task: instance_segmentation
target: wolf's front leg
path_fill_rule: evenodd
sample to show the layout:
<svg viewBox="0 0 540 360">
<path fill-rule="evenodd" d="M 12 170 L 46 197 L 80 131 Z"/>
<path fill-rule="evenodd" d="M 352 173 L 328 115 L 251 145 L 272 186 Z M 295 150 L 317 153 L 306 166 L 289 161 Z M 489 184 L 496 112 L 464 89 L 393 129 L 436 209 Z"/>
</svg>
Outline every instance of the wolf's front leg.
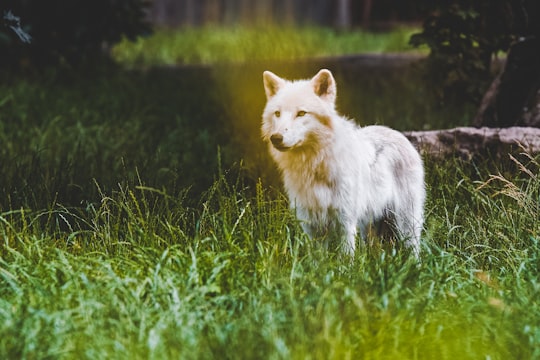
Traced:
<svg viewBox="0 0 540 360">
<path fill-rule="evenodd" d="M 357 231 L 356 224 L 349 224 L 344 226 L 344 236 L 342 240 L 341 248 L 343 253 L 351 257 L 351 258 L 354 256 L 356 248 L 356 233 Z"/>
</svg>

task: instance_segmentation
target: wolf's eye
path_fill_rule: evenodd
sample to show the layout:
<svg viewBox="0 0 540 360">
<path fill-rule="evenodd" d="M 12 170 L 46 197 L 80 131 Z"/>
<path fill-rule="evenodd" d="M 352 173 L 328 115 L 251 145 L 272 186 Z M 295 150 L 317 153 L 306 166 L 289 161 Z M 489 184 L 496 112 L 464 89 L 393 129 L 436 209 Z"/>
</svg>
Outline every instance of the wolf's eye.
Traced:
<svg viewBox="0 0 540 360">
<path fill-rule="evenodd" d="M 298 111 L 296 115 L 298 117 L 302 117 L 306 115 L 308 113 L 305 111 Z"/>
<path fill-rule="evenodd" d="M 279 118 L 281 114 L 280 111 L 275 111 L 274 113 L 275 117 L 278 117 Z"/>
</svg>

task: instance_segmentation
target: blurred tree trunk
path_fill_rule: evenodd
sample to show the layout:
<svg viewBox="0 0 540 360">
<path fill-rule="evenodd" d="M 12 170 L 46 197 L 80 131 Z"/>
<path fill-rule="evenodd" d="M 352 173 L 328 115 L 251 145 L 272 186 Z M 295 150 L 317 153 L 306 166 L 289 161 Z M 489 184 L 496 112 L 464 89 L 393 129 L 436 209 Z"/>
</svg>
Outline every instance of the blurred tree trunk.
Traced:
<svg viewBox="0 0 540 360">
<path fill-rule="evenodd" d="M 162 24 L 166 24 L 168 20 L 167 15 L 167 6 L 166 2 L 162 0 L 163 1 L 154 1 L 152 5 L 152 19 L 155 23 Z"/>
<path fill-rule="evenodd" d="M 338 0 L 337 7 L 338 5 L 337 12 L 337 28 L 341 30 L 345 30 L 350 29 L 351 25 L 351 1 L 349 0 Z"/>
<path fill-rule="evenodd" d="M 223 4 L 223 19 L 225 24 L 228 25 L 235 24 L 239 21 L 238 16 L 239 13 L 238 4 L 235 0 L 234 2 L 228 1 L 224 1 Z"/>
<path fill-rule="evenodd" d="M 240 3 L 240 11 L 242 22 L 246 24 L 252 24 L 254 23 L 252 7 L 252 1 L 250 0 L 241 0 Z"/>
<path fill-rule="evenodd" d="M 185 3 L 185 14 L 186 24 L 190 26 L 193 26 L 197 24 L 196 17 L 196 13 L 195 9 L 196 3 L 195 5 L 195 0 L 186 0 Z"/>
<path fill-rule="evenodd" d="M 372 6 L 373 4 L 372 0 L 364 0 L 363 3 L 362 21 L 362 25 L 364 28 L 368 28 L 370 24 Z"/>
<path fill-rule="evenodd" d="M 254 1 L 255 7 L 255 22 L 271 23 L 272 21 L 273 16 L 272 11 L 272 1 L 270 0 L 259 0 L 255 2 Z"/>
<path fill-rule="evenodd" d="M 153 21 L 158 24 L 165 26 L 175 27 L 181 24 L 183 20 L 184 10 L 182 4 L 177 2 L 173 0 L 161 0 L 159 1 L 154 1 L 152 7 Z"/>
<path fill-rule="evenodd" d="M 206 0 L 204 3 L 204 17 L 203 22 L 206 24 L 218 24 L 221 22 L 221 18 L 220 14 L 222 13 L 221 5 L 221 1 L 219 0 Z"/>
<path fill-rule="evenodd" d="M 285 6 L 284 4 L 285 10 L 285 23 L 288 25 L 294 25 L 295 21 L 295 13 L 294 8 L 295 0 L 285 0 Z"/>
<path fill-rule="evenodd" d="M 485 126 L 490 127 L 528 126 L 540 127 L 540 38 L 532 37 L 520 39 L 511 46 L 504 69 L 493 82 L 483 98 L 477 116 L 472 124 L 477 127 Z"/>
</svg>

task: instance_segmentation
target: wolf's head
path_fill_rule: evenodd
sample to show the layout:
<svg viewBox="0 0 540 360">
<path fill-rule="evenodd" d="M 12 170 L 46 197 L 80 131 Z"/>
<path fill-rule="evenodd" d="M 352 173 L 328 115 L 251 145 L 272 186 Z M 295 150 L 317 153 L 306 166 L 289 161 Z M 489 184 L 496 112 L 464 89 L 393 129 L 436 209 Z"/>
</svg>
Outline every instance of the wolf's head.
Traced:
<svg viewBox="0 0 540 360">
<path fill-rule="evenodd" d="M 281 152 L 311 148 L 320 148 L 321 144 L 329 140 L 332 136 L 332 121 L 335 116 L 336 84 L 330 70 L 322 69 L 311 80 L 289 81 L 281 78 L 269 71 L 263 73 L 264 86 L 267 98 L 267 103 L 263 113 L 262 135 L 264 140 L 270 142 L 274 148 Z"/>
</svg>

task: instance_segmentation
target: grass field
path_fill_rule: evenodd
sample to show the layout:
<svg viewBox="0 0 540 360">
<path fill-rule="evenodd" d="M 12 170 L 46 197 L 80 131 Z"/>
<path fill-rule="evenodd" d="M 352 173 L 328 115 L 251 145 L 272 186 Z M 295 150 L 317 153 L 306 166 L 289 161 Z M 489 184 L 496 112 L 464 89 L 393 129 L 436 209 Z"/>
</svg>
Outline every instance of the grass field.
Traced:
<svg viewBox="0 0 540 360">
<path fill-rule="evenodd" d="M 387 32 L 369 32 L 365 31 L 339 32 L 328 28 L 312 27 L 299 28 L 271 26 L 258 28 L 242 27 L 219 27 L 187 28 L 182 31 L 159 29 L 150 37 L 140 39 L 136 42 L 124 41 L 114 47 L 112 53 L 116 60 L 128 66 L 141 66 L 194 64 L 238 63 L 258 61 L 295 60 L 299 58 L 364 53 L 412 52 L 417 50 L 408 44 L 410 36 L 419 29 L 404 27 Z"/>
<path fill-rule="evenodd" d="M 182 197 L 168 195 L 165 191 L 141 186 L 121 188 L 103 196 L 100 202 L 81 208 L 66 209 L 58 204 L 47 210 L 15 209 L 1 213 L 2 230 L 0 355 L 4 358 L 274 358 L 473 359 L 539 358 L 540 339 L 539 272 L 540 258 L 538 203 L 540 185 L 536 175 L 511 179 L 492 177 L 482 171 L 475 175 L 491 180 L 477 182 L 463 172 L 464 165 L 452 161 L 429 165 L 427 219 L 420 264 L 390 246 L 376 243 L 349 262 L 324 252 L 307 240 L 287 209 L 284 198 L 268 192 L 261 183 L 252 189 L 219 177 L 195 209 L 184 205 Z M 531 163 L 526 168 L 538 172 L 538 163 Z"/>
<path fill-rule="evenodd" d="M 371 244 L 349 261 L 322 250 L 306 238 L 290 211 L 259 140 L 258 129 L 264 98 L 260 75 L 269 63 L 204 68 L 100 71 L 95 73 L 16 78 L 8 75 L 0 84 L 0 334 L 0 359 L 27 359 L 213 359 L 540 359 L 540 197 L 539 158 L 515 152 L 514 158 L 426 159 L 428 197 L 420 263 L 409 257 L 398 248 L 371 238 Z M 362 124 L 379 123 L 405 129 L 462 125 L 471 117 L 468 106 L 448 108 L 431 105 L 430 91 L 417 82 L 414 71 L 399 69 L 333 69 L 338 80 L 339 108 Z M 275 72 L 293 76 L 308 76 L 318 64 L 302 67 L 280 63 Z"/>
</svg>

